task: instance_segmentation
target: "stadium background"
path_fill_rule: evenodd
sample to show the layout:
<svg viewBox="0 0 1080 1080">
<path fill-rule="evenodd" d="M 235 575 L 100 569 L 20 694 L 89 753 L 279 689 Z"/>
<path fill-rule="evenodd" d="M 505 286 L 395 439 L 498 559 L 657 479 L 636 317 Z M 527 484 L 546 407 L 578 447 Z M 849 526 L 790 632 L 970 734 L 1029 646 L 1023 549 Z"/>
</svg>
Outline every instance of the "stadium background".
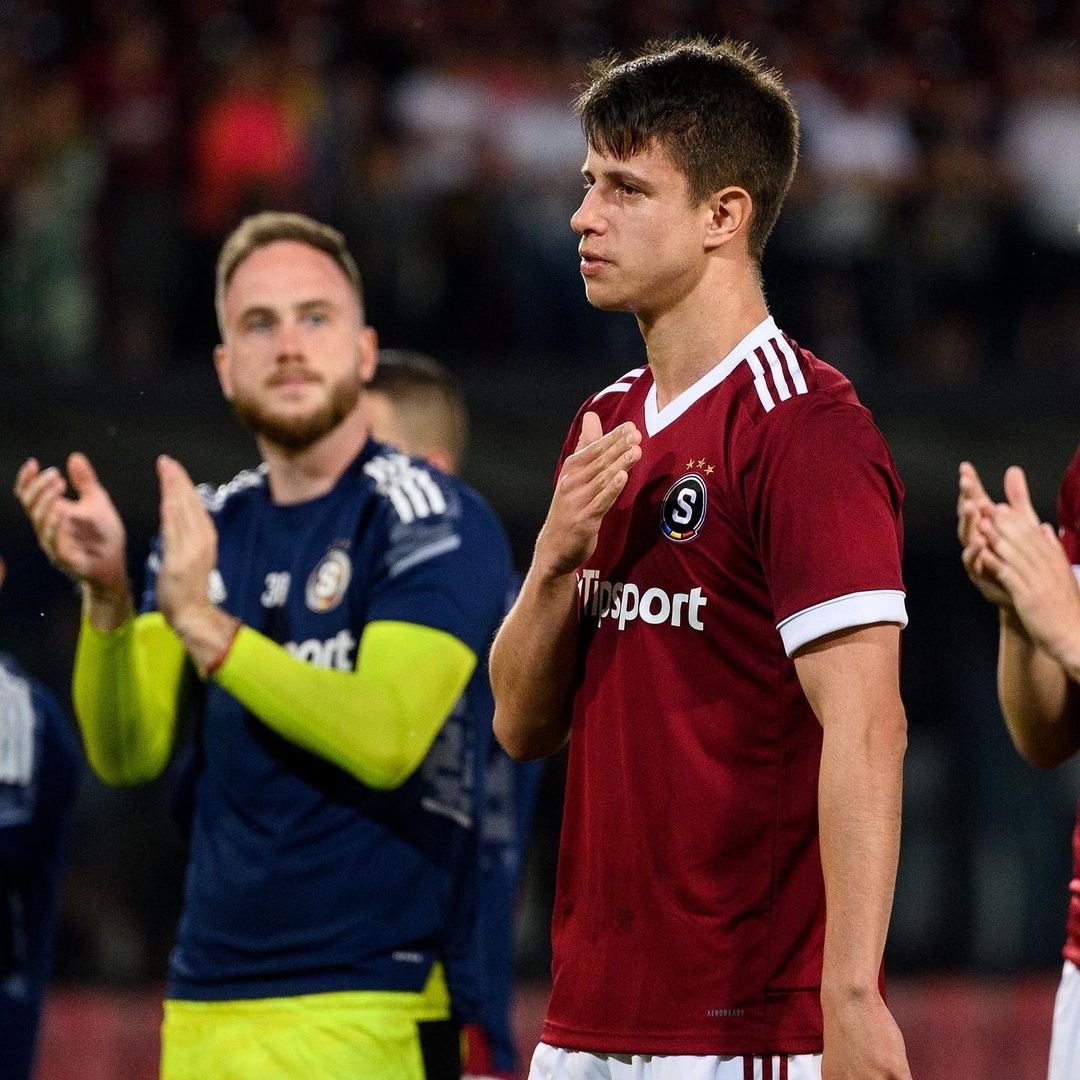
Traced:
<svg viewBox="0 0 1080 1080">
<path fill-rule="evenodd" d="M 473 442 L 465 474 L 505 518 L 522 569 L 548 500 L 552 462 L 579 401 L 643 358 L 633 318 L 592 313 L 583 299 L 569 219 L 579 197 L 583 140 L 568 107 L 586 57 L 686 30 L 748 38 L 783 71 L 804 119 L 803 163 L 765 262 L 769 301 L 782 327 L 851 377 L 890 442 L 907 487 L 905 564 L 911 624 L 905 635 L 904 692 L 910 720 L 903 849 L 887 962 L 916 1077 L 1041 1077 L 1064 923 L 1071 832 L 1080 766 L 1040 775 L 1017 759 L 1004 733 L 994 693 L 995 619 L 962 576 L 954 533 L 955 466 L 969 456 L 996 482 L 1009 462 L 1027 466 L 1039 511 L 1052 518 L 1057 484 L 1080 433 L 1080 3 L 1061 0 L 624 0 L 459 0 L 279 0 L 275 3 L 0 0 L 0 476 L 9 484 L 25 455 L 56 463 L 73 447 L 88 451 L 128 522 L 133 575 L 156 522 L 155 454 L 171 452 L 200 480 L 222 481 L 254 460 L 254 446 L 221 403 L 211 367 L 213 259 L 222 237 L 244 212 L 267 206 L 306 210 L 345 230 L 365 274 L 370 317 L 385 346 L 429 350 L 460 378 L 473 415 Z M 178 906 L 182 857 L 165 809 L 168 780 L 129 792 L 109 791 L 87 777 L 79 806 L 64 893 L 55 990 L 46 1018 L 40 1076 L 112 1080 L 153 1076 L 159 991 Z M 77 616 L 70 586 L 45 565 L 10 493 L 0 498 L 0 549 L 11 570 L 0 604 L 0 644 L 66 697 Z M 548 765 L 527 865 L 515 953 L 522 1041 L 532 1041 L 543 1002 L 563 763 Z"/>
</svg>

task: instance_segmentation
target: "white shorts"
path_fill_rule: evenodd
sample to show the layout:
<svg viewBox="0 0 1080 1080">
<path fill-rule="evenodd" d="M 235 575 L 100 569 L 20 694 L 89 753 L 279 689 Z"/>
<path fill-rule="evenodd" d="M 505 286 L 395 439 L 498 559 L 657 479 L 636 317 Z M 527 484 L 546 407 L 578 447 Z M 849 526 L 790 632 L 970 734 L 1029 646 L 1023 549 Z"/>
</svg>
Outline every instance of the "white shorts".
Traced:
<svg viewBox="0 0 1080 1080">
<path fill-rule="evenodd" d="M 1070 961 L 1065 961 L 1061 979 L 1055 1000 L 1049 1062 L 1048 1080 L 1075 1080 L 1080 1074 L 1080 970 Z"/>
<path fill-rule="evenodd" d="M 559 1049 L 540 1042 L 533 1056 L 528 1080 L 821 1080 L 821 1054 L 769 1057 L 664 1055 L 612 1055 Z"/>
</svg>

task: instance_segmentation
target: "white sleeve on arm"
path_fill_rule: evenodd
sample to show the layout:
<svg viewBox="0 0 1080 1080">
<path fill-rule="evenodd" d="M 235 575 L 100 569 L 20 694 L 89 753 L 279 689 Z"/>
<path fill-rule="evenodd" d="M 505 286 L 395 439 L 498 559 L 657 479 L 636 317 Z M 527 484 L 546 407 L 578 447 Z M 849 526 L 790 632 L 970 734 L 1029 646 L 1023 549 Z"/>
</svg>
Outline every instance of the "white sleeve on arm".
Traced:
<svg viewBox="0 0 1080 1080">
<path fill-rule="evenodd" d="M 893 623 L 905 628 L 908 622 L 905 595 L 901 590 L 873 590 L 853 593 L 822 602 L 794 614 L 781 621 L 777 627 L 781 635 L 786 653 L 789 657 L 803 645 L 834 632 L 879 623 Z"/>
</svg>

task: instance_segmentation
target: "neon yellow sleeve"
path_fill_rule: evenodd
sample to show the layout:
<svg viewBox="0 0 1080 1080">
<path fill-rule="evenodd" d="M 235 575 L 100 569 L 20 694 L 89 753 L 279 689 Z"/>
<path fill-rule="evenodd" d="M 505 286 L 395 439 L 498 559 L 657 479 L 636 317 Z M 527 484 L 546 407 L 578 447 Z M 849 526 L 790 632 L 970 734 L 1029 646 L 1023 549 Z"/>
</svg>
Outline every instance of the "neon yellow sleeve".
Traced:
<svg viewBox="0 0 1080 1080">
<path fill-rule="evenodd" d="M 100 778 L 112 786 L 126 786 L 153 779 L 161 773 L 170 757 L 177 726 L 177 702 L 187 653 L 160 613 L 154 612 L 135 616 L 113 632 L 97 630 L 83 617 L 77 646 L 73 683 L 74 704 L 89 763 Z"/>
<path fill-rule="evenodd" d="M 334 763 L 370 787 L 387 791 L 401 785 L 421 763 L 476 666 L 477 654 L 453 635 L 422 625 L 393 621 L 370 623 L 362 633 L 354 672 L 317 667 L 301 660 L 250 627 L 241 627 L 226 660 L 212 677 L 273 731 L 299 746 Z"/>
</svg>

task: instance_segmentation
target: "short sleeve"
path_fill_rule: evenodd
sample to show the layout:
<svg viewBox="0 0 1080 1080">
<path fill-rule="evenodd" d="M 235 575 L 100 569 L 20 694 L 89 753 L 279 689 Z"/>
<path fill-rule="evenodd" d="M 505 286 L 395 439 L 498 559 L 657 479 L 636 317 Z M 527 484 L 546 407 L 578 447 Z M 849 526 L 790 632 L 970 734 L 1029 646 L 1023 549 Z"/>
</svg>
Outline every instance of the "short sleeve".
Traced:
<svg viewBox="0 0 1080 1080">
<path fill-rule="evenodd" d="M 478 495 L 432 471 L 426 515 L 415 515 L 412 504 L 403 507 L 389 498 L 382 508 L 380 550 L 376 555 L 368 602 L 367 621 L 405 621 L 435 628 L 453 635 L 482 657 L 487 651 L 504 607 L 513 572 L 508 542 L 501 523 Z"/>
<path fill-rule="evenodd" d="M 829 633 L 879 622 L 907 624 L 905 597 L 901 573 L 903 488 L 884 439 L 862 406 L 812 395 L 802 401 L 793 401 L 763 423 L 759 452 L 745 478 L 745 495 L 751 524 L 773 604 L 776 624 L 789 657 L 800 647 Z"/>
</svg>

